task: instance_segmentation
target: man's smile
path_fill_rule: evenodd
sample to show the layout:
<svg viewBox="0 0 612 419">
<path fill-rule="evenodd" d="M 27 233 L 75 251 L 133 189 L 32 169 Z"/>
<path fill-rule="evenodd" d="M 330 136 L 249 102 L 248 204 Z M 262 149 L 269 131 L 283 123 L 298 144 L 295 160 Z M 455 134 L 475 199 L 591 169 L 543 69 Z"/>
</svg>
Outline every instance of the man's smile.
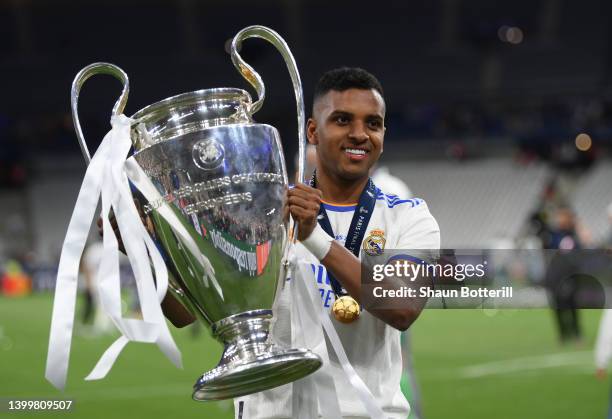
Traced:
<svg viewBox="0 0 612 419">
<path fill-rule="evenodd" d="M 352 147 L 346 147 L 342 149 L 351 162 L 352 161 L 360 161 L 366 159 L 369 152 L 370 151 L 364 148 Z"/>
</svg>

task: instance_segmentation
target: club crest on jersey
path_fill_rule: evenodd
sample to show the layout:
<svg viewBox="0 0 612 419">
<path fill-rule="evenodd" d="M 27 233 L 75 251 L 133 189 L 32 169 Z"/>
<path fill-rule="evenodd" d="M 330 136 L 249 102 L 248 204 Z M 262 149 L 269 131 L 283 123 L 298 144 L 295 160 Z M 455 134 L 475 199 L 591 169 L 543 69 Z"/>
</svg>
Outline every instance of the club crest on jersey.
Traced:
<svg viewBox="0 0 612 419">
<path fill-rule="evenodd" d="M 381 255 L 384 251 L 386 240 L 383 230 L 374 229 L 370 231 L 369 235 L 363 240 L 362 248 L 367 254 L 372 256 Z"/>
</svg>

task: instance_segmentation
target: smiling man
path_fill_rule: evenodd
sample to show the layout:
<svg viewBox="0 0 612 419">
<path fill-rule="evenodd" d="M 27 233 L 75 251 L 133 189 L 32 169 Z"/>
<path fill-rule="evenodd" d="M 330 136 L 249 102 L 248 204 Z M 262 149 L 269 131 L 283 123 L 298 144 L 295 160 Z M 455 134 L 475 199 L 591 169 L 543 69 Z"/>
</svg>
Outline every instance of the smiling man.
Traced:
<svg viewBox="0 0 612 419">
<path fill-rule="evenodd" d="M 438 249 L 440 244 L 439 227 L 422 199 L 393 196 L 377 188 L 369 177 L 369 171 L 378 160 L 383 150 L 386 107 L 381 86 L 377 79 L 365 70 L 357 68 L 341 68 L 325 73 L 316 85 L 312 117 L 308 122 L 307 133 L 309 142 L 317 147 L 317 165 L 315 173 L 308 184 L 298 184 L 288 192 L 289 210 L 298 224 L 298 244 L 295 249 L 298 260 L 310 264 L 314 273 L 307 280 L 316 281 L 323 305 L 329 309 L 332 321 L 352 366 L 368 388 L 375 402 L 384 412 L 385 418 L 407 418 L 410 408 L 400 389 L 402 365 L 400 343 L 400 330 L 406 330 L 419 315 L 421 307 L 386 309 L 359 312 L 361 281 L 360 252 L 381 253 L 386 249 Z M 284 418 L 301 417 L 302 413 L 292 411 L 296 397 L 318 405 L 318 415 L 325 415 L 326 406 L 322 404 L 320 395 L 292 394 L 292 385 L 287 385 L 241 399 L 236 404 L 236 418 Z M 329 362 L 322 367 L 334 382 L 342 418 L 365 418 L 371 416 L 350 382 L 333 350 L 328 348 Z M 289 317 L 292 305 L 308 303 L 301 301 L 290 301 L 286 286 L 277 308 L 274 335 L 283 343 L 291 345 L 291 334 L 308 334 L 309 330 L 297 330 Z M 330 392 L 325 388 L 314 388 L 316 392 Z"/>
</svg>

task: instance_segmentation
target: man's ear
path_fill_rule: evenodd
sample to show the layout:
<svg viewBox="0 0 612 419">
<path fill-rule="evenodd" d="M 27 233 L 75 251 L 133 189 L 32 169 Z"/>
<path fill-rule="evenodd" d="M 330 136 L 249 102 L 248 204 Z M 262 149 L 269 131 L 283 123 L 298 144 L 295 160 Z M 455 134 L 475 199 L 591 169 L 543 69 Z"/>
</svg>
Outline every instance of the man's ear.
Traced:
<svg viewBox="0 0 612 419">
<path fill-rule="evenodd" d="M 308 142 L 313 145 L 318 145 L 318 140 L 316 131 L 317 125 L 316 127 L 316 122 L 313 118 L 309 118 L 307 122 L 307 127 L 306 131 Z"/>
</svg>

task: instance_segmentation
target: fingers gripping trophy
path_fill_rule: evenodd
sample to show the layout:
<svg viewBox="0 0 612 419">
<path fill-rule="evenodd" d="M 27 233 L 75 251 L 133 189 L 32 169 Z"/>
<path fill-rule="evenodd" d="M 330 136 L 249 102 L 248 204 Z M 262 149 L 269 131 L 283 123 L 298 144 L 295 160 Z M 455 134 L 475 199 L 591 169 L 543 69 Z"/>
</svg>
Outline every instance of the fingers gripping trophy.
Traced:
<svg viewBox="0 0 612 419">
<path fill-rule="evenodd" d="M 307 349 L 284 348 L 272 341 L 270 331 L 275 297 L 284 281 L 290 227 L 283 213 L 288 179 L 279 134 L 273 126 L 253 122 L 253 115 L 262 107 L 265 97 L 265 86 L 259 74 L 241 58 L 238 51 L 246 38 L 262 38 L 273 44 L 282 54 L 290 73 L 297 103 L 299 147 L 299 179 L 303 180 L 305 139 L 304 135 L 305 117 L 301 83 L 295 61 L 285 41 L 275 32 L 263 26 L 251 26 L 240 31 L 231 43 L 231 57 L 233 64 L 258 93 L 254 102 L 248 92 L 235 88 L 219 88 L 195 91 L 168 98 L 141 109 L 129 119 L 129 136 L 135 153 L 124 164 L 129 181 L 148 199 L 143 209 L 156 226 L 151 237 L 163 251 L 165 263 L 168 267 L 168 290 L 193 314 L 211 327 L 213 335 L 225 346 L 219 365 L 201 376 L 194 385 L 193 397 L 196 401 L 226 399 L 257 392 L 291 382 L 316 371 L 321 365 L 319 357 Z M 124 89 L 113 110 L 113 115 L 120 115 L 126 103 L 129 88 L 128 77 L 119 67 L 106 63 L 95 63 L 80 71 L 73 82 L 72 107 L 76 131 L 85 159 L 93 164 L 82 133 L 77 111 L 79 91 L 86 80 L 96 74 L 109 74 L 122 81 Z M 97 152 L 113 153 L 112 148 L 102 150 L 102 144 Z M 124 242 L 129 232 L 121 230 Z"/>
</svg>

